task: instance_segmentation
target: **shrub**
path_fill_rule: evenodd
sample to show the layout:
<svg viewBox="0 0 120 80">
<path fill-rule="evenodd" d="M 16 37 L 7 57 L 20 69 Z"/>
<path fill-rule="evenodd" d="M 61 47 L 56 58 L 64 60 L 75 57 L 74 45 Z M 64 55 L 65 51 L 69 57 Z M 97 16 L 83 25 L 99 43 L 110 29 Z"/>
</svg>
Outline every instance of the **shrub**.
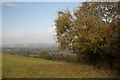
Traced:
<svg viewBox="0 0 120 80">
<path fill-rule="evenodd" d="M 38 56 L 39 58 L 43 58 L 44 59 L 50 60 L 50 56 L 51 57 L 49 53 L 46 51 L 41 51 L 39 55 Z"/>
<path fill-rule="evenodd" d="M 77 54 L 64 54 L 65 60 L 68 62 L 78 62 Z"/>
<path fill-rule="evenodd" d="M 65 58 L 63 54 L 56 54 L 53 58 L 54 60 L 61 61 L 65 61 Z"/>
</svg>

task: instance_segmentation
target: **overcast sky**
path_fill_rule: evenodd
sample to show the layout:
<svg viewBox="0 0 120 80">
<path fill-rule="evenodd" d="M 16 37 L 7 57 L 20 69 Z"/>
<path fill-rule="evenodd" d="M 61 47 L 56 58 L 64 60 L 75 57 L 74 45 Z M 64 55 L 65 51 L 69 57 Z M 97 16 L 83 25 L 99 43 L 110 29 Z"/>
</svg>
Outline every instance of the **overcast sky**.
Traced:
<svg viewBox="0 0 120 80">
<path fill-rule="evenodd" d="M 73 11 L 76 6 L 80 5 L 80 3 L 76 2 L 19 2 L 15 3 L 11 2 L 4 2 L 2 5 L 2 32 L 3 30 L 2 36 L 3 34 L 2 38 L 3 44 L 11 44 L 28 43 L 55 43 L 55 36 L 54 38 L 55 32 L 52 26 L 54 23 L 54 21 L 57 17 L 57 11 L 62 10 L 66 10 L 64 9 L 69 8 L 71 12 Z"/>
</svg>

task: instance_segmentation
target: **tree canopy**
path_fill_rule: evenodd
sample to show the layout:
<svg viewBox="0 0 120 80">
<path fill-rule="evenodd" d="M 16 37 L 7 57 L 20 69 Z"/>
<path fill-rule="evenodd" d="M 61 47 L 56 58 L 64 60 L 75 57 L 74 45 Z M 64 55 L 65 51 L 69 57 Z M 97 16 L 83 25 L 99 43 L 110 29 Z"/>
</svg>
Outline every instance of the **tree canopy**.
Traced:
<svg viewBox="0 0 120 80">
<path fill-rule="evenodd" d="M 72 13 L 68 10 L 62 11 L 58 11 L 58 16 L 56 20 L 55 19 L 56 33 L 57 33 L 56 35 L 57 41 L 60 47 L 60 49 L 65 50 L 63 49 L 68 49 L 78 54 L 92 53 L 97 54 L 99 53 L 101 55 L 108 54 L 116 56 L 120 55 L 120 30 L 119 21 L 120 23 L 119 7 L 118 2 L 84 2 L 81 4 L 83 5 L 74 10 L 74 14 L 70 14 Z"/>
</svg>

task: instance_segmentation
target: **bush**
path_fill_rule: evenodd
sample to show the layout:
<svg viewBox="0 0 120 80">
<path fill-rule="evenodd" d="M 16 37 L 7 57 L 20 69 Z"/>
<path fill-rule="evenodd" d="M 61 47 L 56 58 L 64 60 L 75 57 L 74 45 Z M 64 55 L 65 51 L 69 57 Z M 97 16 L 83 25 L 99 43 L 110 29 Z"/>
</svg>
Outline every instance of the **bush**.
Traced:
<svg viewBox="0 0 120 80">
<path fill-rule="evenodd" d="M 50 54 L 46 51 L 41 51 L 39 55 L 37 56 L 40 58 L 41 58 L 45 59 L 50 60 L 51 58 Z"/>
<path fill-rule="evenodd" d="M 101 63 L 102 62 L 102 58 L 100 54 L 101 53 L 98 53 L 88 52 L 84 54 L 82 58 L 82 59 L 84 63 L 95 65 L 94 66 Z"/>
<path fill-rule="evenodd" d="M 53 60 L 61 61 L 65 61 L 65 58 L 63 54 L 56 54 L 55 56 L 54 54 Z"/>
<path fill-rule="evenodd" d="M 63 61 L 70 62 L 78 62 L 77 58 L 77 54 L 59 54 L 61 53 L 57 54 L 51 55 L 51 60 Z"/>
<path fill-rule="evenodd" d="M 77 56 L 78 58 L 77 54 L 65 54 L 64 56 L 66 61 L 69 62 L 78 62 Z"/>
</svg>

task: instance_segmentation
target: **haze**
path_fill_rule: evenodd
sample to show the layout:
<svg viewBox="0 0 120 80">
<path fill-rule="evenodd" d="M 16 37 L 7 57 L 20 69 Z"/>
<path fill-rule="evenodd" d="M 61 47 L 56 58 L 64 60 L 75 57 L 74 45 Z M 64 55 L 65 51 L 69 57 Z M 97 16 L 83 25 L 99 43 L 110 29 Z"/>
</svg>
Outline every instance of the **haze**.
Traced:
<svg viewBox="0 0 120 80">
<path fill-rule="evenodd" d="M 57 11 L 62 10 L 69 8 L 70 11 L 73 11 L 76 6 L 80 4 L 77 2 L 37 2 L 39 3 L 33 2 L 15 2 L 17 3 L 9 2 L 4 2 L 2 5 L 2 27 L 3 31 L 2 36 L 3 34 L 2 38 L 3 44 L 11 44 L 28 43 L 55 43 L 55 35 L 54 26 L 51 25 L 54 25 L 54 21 L 57 17 Z"/>
</svg>

